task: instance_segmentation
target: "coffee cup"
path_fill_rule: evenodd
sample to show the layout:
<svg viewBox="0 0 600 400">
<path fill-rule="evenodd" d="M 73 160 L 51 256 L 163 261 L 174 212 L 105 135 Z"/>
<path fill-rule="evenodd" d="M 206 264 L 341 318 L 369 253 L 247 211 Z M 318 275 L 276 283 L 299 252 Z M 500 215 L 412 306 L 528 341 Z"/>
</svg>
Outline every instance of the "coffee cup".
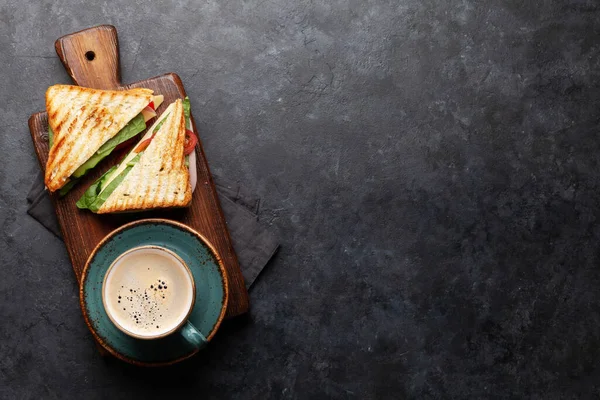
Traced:
<svg viewBox="0 0 600 400">
<path fill-rule="evenodd" d="M 162 338 L 172 334 L 180 334 L 187 342 L 200 349 L 208 343 L 206 337 L 187 320 L 194 306 L 196 294 L 193 275 L 184 261 L 175 253 L 163 247 L 152 245 L 147 245 L 130 249 L 118 257 L 109 267 L 104 278 L 102 289 L 102 302 L 107 315 L 114 325 L 125 334 L 143 340 L 150 340 Z"/>
</svg>

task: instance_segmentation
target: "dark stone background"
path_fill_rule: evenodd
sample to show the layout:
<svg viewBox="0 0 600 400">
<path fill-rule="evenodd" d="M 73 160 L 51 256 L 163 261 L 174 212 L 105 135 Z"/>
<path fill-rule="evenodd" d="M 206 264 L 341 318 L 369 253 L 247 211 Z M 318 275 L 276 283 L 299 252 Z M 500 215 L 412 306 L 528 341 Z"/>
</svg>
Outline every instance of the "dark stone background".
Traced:
<svg viewBox="0 0 600 400">
<path fill-rule="evenodd" d="M 176 1 L 172 3 L 145 0 L 84 2 L 75 0 L 33 2 L 0 0 L 0 185 L 0 399 L 163 397 L 289 399 L 338 398 L 519 398 L 558 399 L 599 396 L 600 322 L 599 208 L 600 204 L 600 9 L 596 1 L 320 0 Z M 113 24 L 119 29 L 123 80 L 130 82 L 172 71 L 181 75 L 190 97 L 212 171 L 245 184 L 263 198 L 260 219 L 280 234 L 282 249 L 251 290 L 252 310 L 247 317 L 227 324 L 205 354 L 177 367 L 164 370 L 139 369 L 99 357 L 78 309 L 76 285 L 63 244 L 26 215 L 25 195 L 38 168 L 27 126 L 29 115 L 44 108 L 44 91 L 50 84 L 70 82 L 52 46 L 58 36 L 101 23 Z"/>
</svg>

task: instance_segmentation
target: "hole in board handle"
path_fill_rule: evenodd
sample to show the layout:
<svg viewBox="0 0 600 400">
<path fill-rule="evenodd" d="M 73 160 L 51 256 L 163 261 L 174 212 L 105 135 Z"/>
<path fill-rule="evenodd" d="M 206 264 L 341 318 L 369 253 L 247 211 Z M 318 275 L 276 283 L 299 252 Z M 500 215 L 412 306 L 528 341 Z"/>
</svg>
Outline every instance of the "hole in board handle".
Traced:
<svg viewBox="0 0 600 400">
<path fill-rule="evenodd" d="M 95 53 L 92 51 L 88 51 L 85 53 L 85 57 L 86 57 L 88 61 L 93 61 L 95 58 Z"/>
</svg>

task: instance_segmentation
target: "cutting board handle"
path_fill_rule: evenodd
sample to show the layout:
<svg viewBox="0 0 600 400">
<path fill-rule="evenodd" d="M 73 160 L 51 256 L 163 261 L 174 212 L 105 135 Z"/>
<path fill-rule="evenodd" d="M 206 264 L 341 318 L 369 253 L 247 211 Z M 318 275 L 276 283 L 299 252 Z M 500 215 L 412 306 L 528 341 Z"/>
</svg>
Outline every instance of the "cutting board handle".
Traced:
<svg viewBox="0 0 600 400">
<path fill-rule="evenodd" d="M 121 86 L 118 38 L 116 28 L 111 25 L 101 25 L 67 35 L 60 38 L 55 42 L 55 48 L 59 57 L 75 84 L 86 87 L 101 89 L 116 89 Z"/>
</svg>

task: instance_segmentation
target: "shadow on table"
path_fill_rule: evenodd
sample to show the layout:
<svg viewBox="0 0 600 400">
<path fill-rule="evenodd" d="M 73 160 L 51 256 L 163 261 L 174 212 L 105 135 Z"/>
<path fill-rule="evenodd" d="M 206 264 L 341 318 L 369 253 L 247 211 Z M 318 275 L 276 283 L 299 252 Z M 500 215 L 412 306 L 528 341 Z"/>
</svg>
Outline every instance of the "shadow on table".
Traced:
<svg viewBox="0 0 600 400">
<path fill-rule="evenodd" d="M 180 387 L 198 383 L 199 377 L 206 374 L 211 370 L 215 360 L 220 358 L 219 351 L 227 346 L 227 342 L 239 332 L 249 327 L 252 323 L 252 319 L 249 313 L 230 320 L 224 321 L 219 329 L 218 333 L 204 350 L 189 359 L 173 365 L 164 367 L 141 367 L 129 364 L 110 356 L 103 357 L 103 360 L 107 367 L 116 374 L 126 376 L 133 381 L 137 380 L 141 383 L 147 384 L 151 380 L 156 387 L 171 387 L 175 385 Z"/>
</svg>

